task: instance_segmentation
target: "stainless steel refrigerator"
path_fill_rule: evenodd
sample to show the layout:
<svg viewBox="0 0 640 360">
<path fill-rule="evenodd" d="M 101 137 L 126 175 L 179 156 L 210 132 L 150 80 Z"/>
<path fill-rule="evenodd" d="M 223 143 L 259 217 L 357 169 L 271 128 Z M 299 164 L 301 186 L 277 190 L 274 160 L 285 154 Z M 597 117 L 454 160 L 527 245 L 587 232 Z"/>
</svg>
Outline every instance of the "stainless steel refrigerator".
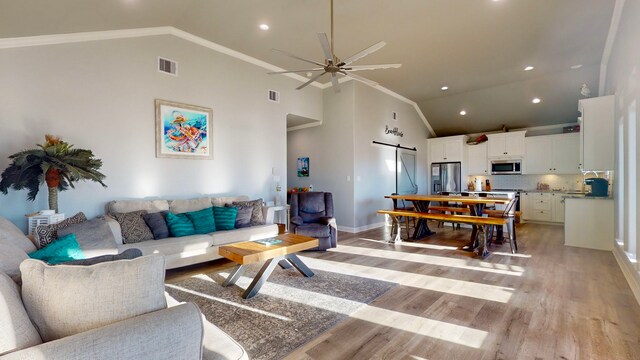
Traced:
<svg viewBox="0 0 640 360">
<path fill-rule="evenodd" d="M 449 163 L 432 163 L 431 168 L 431 194 L 438 194 L 442 192 L 458 193 L 462 190 L 461 181 L 461 162 L 453 162 Z"/>
</svg>

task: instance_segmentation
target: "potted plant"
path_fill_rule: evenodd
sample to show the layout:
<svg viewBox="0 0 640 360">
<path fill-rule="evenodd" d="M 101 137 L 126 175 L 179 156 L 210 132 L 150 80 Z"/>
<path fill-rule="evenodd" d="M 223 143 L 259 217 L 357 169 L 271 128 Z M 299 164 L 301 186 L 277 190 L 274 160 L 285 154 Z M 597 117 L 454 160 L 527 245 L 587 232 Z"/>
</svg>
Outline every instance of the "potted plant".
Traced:
<svg viewBox="0 0 640 360">
<path fill-rule="evenodd" d="M 99 170 L 102 165 L 102 160 L 94 158 L 92 150 L 75 149 L 69 144 L 52 135 L 45 135 L 45 143 L 37 145 L 37 149 L 25 150 L 9 156 L 12 162 L 2 173 L 0 183 L 0 190 L 3 194 L 7 194 L 9 188 L 17 190 L 28 189 L 28 200 L 34 201 L 42 183 L 46 182 L 49 193 L 49 208 L 58 212 L 58 206 L 57 197 L 58 191 L 63 191 L 74 187 L 74 183 L 83 180 L 89 180 L 97 182 L 106 187 L 102 180 L 106 177 Z"/>
</svg>

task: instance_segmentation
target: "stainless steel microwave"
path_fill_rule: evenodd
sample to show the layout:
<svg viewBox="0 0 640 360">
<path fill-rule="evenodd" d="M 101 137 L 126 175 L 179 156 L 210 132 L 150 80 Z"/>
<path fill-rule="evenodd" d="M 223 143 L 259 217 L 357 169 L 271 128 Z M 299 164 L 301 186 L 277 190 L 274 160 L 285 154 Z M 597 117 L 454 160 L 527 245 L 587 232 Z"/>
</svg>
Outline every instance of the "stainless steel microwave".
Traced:
<svg viewBox="0 0 640 360">
<path fill-rule="evenodd" d="M 521 160 L 491 160 L 491 175 L 518 175 L 522 174 Z"/>
</svg>

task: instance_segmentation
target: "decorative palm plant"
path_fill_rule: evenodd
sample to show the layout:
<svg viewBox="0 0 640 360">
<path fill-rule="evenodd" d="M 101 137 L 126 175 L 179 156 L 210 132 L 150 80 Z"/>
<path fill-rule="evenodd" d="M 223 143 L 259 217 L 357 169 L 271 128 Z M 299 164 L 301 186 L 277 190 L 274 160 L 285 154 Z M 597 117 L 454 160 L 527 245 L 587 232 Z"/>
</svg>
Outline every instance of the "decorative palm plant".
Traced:
<svg viewBox="0 0 640 360">
<path fill-rule="evenodd" d="M 102 165 L 102 160 L 94 158 L 92 150 L 75 149 L 69 144 L 52 135 L 45 135 L 45 143 L 37 145 L 38 149 L 25 150 L 10 156 L 12 163 L 2 173 L 0 183 L 0 190 L 3 194 L 7 194 L 9 188 L 17 190 L 28 189 L 28 200 L 34 201 L 39 191 L 40 186 L 44 181 L 48 188 L 49 208 L 58 212 L 58 191 L 63 191 L 74 187 L 74 183 L 83 180 L 89 180 L 97 182 L 106 187 L 102 180 L 106 177 L 99 170 Z"/>
</svg>

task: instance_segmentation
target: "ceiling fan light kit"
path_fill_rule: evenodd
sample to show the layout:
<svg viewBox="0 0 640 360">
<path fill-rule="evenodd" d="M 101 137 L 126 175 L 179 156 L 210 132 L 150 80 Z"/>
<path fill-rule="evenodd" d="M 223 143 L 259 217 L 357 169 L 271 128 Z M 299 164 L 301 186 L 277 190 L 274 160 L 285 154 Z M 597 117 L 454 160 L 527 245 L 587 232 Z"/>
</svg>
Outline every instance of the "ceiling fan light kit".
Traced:
<svg viewBox="0 0 640 360">
<path fill-rule="evenodd" d="M 331 21 L 330 38 L 324 33 L 317 33 L 324 55 L 323 63 L 303 58 L 278 49 L 272 49 L 288 56 L 317 66 L 318 67 L 307 69 L 270 72 L 267 74 L 308 73 L 319 72 L 319 74 L 313 76 L 306 82 L 295 89 L 299 90 L 309 85 L 321 77 L 326 74 L 331 74 L 331 79 L 332 87 L 335 93 L 341 92 L 337 74 L 340 74 L 373 87 L 379 85 L 375 82 L 353 73 L 354 71 L 373 70 L 393 68 L 400 68 L 401 64 L 358 65 L 352 66 L 351 64 L 358 60 L 379 50 L 387 44 L 383 41 L 379 42 L 343 60 L 342 60 L 335 55 L 333 43 L 333 30 L 334 26 L 333 15 L 333 0 L 331 0 Z"/>
</svg>

